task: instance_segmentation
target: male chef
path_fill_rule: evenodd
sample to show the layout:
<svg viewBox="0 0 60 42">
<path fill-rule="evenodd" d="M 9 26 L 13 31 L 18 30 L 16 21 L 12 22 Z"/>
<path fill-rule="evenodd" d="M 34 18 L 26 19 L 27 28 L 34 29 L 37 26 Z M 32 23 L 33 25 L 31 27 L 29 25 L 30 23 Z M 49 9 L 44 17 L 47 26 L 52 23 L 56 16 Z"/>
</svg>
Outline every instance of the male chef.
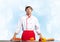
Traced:
<svg viewBox="0 0 60 42">
<path fill-rule="evenodd" d="M 35 40 L 36 39 L 34 30 L 35 30 L 37 34 L 38 34 L 41 39 L 42 37 L 40 30 L 40 26 L 38 20 L 35 16 L 32 15 L 33 8 L 30 6 L 26 6 L 25 9 L 26 15 L 21 17 L 19 22 L 18 25 L 20 27 L 18 27 L 16 32 L 15 32 L 13 37 L 15 37 L 20 31 L 21 28 L 23 32 L 22 35 L 21 39 L 24 40 L 31 40 L 31 39 Z"/>
</svg>

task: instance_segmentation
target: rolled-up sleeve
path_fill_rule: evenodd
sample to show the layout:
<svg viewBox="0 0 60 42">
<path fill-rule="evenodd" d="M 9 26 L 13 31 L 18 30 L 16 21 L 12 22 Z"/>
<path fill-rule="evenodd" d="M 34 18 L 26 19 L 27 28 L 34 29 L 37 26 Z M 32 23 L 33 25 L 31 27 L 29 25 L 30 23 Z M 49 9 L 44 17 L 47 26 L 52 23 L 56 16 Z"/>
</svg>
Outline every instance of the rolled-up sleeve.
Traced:
<svg viewBox="0 0 60 42">
<path fill-rule="evenodd" d="M 17 35 L 21 30 L 22 32 L 22 27 L 23 27 L 22 23 L 22 19 L 19 19 L 16 30 Z"/>
<path fill-rule="evenodd" d="M 35 21 L 35 29 L 38 35 L 39 33 L 40 35 L 40 25 L 37 19 Z"/>
</svg>

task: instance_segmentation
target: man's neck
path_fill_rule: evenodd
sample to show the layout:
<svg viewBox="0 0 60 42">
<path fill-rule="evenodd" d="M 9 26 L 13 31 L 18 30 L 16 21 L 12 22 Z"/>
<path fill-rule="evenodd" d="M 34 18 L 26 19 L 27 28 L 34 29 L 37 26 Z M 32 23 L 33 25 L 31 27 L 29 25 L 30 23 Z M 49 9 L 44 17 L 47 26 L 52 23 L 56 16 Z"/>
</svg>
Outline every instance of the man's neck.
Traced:
<svg viewBox="0 0 60 42">
<path fill-rule="evenodd" d="M 26 14 L 28 17 L 29 19 L 31 16 L 31 14 Z"/>
</svg>

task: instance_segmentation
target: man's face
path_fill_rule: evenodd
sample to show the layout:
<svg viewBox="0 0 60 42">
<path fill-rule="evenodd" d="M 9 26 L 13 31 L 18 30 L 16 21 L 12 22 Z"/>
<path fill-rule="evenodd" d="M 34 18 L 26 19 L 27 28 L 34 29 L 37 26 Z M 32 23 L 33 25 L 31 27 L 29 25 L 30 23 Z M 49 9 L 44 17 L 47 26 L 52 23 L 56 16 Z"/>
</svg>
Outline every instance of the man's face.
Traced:
<svg viewBox="0 0 60 42">
<path fill-rule="evenodd" d="M 26 12 L 29 16 L 31 14 L 32 10 L 29 8 L 27 8 Z"/>
</svg>

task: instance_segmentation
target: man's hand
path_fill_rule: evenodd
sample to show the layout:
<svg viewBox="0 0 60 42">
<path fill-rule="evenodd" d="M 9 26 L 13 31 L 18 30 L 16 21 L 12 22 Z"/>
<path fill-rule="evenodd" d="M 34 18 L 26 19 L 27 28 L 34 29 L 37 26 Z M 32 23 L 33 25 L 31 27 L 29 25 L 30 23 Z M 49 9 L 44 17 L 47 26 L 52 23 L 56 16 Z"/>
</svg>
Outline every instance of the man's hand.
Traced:
<svg viewBox="0 0 60 42">
<path fill-rule="evenodd" d="M 14 33 L 14 35 L 12 39 L 10 40 L 15 40 L 17 33 Z"/>
<path fill-rule="evenodd" d="M 42 41 L 42 37 L 43 38 L 41 33 L 37 35 L 39 35 L 39 41 Z"/>
</svg>

